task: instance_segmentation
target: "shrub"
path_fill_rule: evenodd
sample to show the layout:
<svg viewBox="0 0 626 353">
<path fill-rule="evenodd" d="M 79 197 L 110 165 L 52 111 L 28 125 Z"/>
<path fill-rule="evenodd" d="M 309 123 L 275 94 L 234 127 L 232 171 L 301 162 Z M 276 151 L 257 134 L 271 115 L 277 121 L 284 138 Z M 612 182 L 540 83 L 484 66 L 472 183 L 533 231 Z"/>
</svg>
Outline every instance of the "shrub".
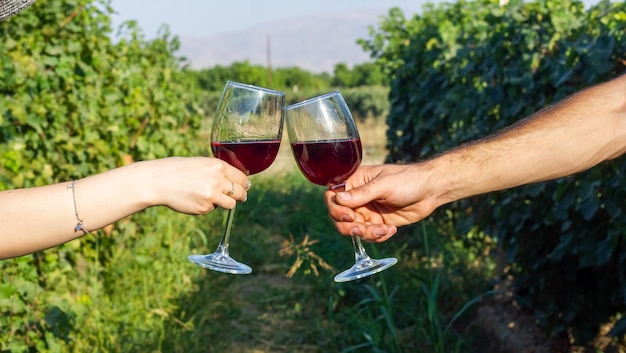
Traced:
<svg viewBox="0 0 626 353">
<path fill-rule="evenodd" d="M 110 9 L 106 3 L 86 0 L 65 0 L 52 2 L 39 2 L 18 16 L 0 24 L 0 190 L 36 186 L 82 177 L 138 160 L 178 155 L 201 154 L 203 147 L 196 143 L 203 114 L 196 102 L 201 101 L 184 73 L 183 63 L 172 54 L 178 47 L 178 41 L 164 28 L 157 39 L 146 42 L 134 22 L 129 22 L 121 28 L 122 35 L 116 44 L 110 38 Z M 0 350 L 21 351 L 51 349 L 70 339 L 69 333 L 77 318 L 88 314 L 88 302 L 99 289 L 97 274 L 89 277 L 87 283 L 81 279 L 81 269 L 97 272 L 116 240 L 132 242 L 133 235 L 142 226 L 131 221 L 107 230 L 105 234 L 121 237 L 87 237 L 60 247 L 53 253 L 41 253 L 0 262 L 0 326 L 11 329 L 0 331 Z"/>
<path fill-rule="evenodd" d="M 406 21 L 399 10 L 393 9 L 370 39 L 361 42 L 393 76 L 390 95 L 391 110 L 388 119 L 388 162 L 408 162 L 431 156 L 504 127 L 585 87 L 610 79 L 624 71 L 626 7 L 623 3 L 611 4 L 605 0 L 587 11 L 581 1 L 555 0 L 527 2 L 513 1 L 502 7 L 495 1 L 481 0 L 426 7 L 422 15 Z M 538 321 L 556 336 L 571 332 L 577 342 L 585 343 L 593 339 L 601 325 L 626 309 L 626 280 L 623 269 L 626 264 L 625 222 L 623 216 L 626 166 L 622 160 L 600 165 L 576 176 L 467 199 L 447 206 L 453 212 L 457 228 L 467 231 L 475 226 L 498 238 L 507 252 L 518 301 L 534 312 Z M 620 321 L 613 334 L 623 335 L 623 325 Z"/>
</svg>

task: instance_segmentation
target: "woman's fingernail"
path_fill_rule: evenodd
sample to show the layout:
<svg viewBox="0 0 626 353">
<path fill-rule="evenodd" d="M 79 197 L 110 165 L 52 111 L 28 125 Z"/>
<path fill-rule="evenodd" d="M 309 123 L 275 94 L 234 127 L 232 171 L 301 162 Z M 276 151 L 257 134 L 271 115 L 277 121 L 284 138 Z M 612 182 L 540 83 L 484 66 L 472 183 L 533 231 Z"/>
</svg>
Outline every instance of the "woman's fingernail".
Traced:
<svg viewBox="0 0 626 353">
<path fill-rule="evenodd" d="M 351 230 L 350 234 L 353 236 L 361 236 L 362 234 L 359 228 L 357 227 L 356 227 L 352 229 Z"/>
<path fill-rule="evenodd" d="M 351 198 L 351 194 L 347 192 L 339 192 L 338 194 L 337 192 L 337 197 L 344 201 L 349 201 Z"/>
</svg>

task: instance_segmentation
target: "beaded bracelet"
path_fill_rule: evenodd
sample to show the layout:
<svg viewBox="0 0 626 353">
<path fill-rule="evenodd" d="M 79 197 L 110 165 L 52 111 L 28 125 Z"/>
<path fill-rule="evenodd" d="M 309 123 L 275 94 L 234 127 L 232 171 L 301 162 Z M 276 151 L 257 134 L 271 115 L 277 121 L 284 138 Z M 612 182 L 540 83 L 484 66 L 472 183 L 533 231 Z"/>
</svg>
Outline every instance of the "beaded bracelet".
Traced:
<svg viewBox="0 0 626 353">
<path fill-rule="evenodd" d="M 72 195 L 75 214 L 77 222 L 74 229 L 74 232 L 81 231 L 82 231 L 84 235 L 91 233 L 85 227 L 82 219 L 80 219 L 77 207 L 77 204 L 75 194 L 75 187 L 77 180 L 73 180 L 71 184 L 67 186 L 68 189 L 72 189 Z"/>
</svg>

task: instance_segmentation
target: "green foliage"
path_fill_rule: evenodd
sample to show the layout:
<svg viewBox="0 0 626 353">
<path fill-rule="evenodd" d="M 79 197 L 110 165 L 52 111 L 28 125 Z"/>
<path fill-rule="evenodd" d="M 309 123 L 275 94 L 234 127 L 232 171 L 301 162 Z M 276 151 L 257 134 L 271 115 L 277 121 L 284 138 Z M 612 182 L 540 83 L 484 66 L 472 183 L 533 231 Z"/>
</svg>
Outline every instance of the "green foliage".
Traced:
<svg viewBox="0 0 626 353">
<path fill-rule="evenodd" d="M 389 101 L 388 97 L 390 88 L 382 86 L 363 86 L 361 87 L 342 89 L 341 92 L 347 103 L 355 119 L 362 121 L 369 119 L 381 119 L 387 116 L 389 112 Z"/>
<path fill-rule="evenodd" d="M 375 63 L 356 64 L 351 70 L 345 63 L 336 64 L 333 77 L 326 73 L 316 74 L 309 72 L 297 67 L 269 68 L 259 65 L 252 65 L 247 61 L 243 62 L 236 62 L 227 67 L 219 65 L 209 68 L 195 71 L 190 74 L 201 89 L 210 92 L 221 92 L 224 84 L 228 80 L 241 82 L 279 90 L 296 92 L 300 90 L 311 91 L 327 91 L 333 88 L 352 88 L 366 86 L 388 86 L 389 81 L 387 76 L 382 71 L 379 65 Z"/>
<path fill-rule="evenodd" d="M 360 41 L 394 77 L 391 84 L 388 140 L 389 162 L 408 162 L 431 156 L 509 125 L 520 119 L 581 89 L 623 73 L 626 48 L 626 6 L 622 3 L 601 2 L 588 11 L 579 0 L 516 1 L 501 7 L 497 1 L 480 0 L 426 7 L 420 16 L 407 20 L 398 9 L 392 9 L 370 40 Z M 573 177 L 464 200 L 448 206 L 454 212 L 456 229 L 467 230 L 477 225 L 488 234 L 498 237 L 507 250 L 519 302 L 534 312 L 537 320 L 556 336 L 571 333 L 577 342 L 587 343 L 594 338 L 600 326 L 626 310 L 625 285 L 626 248 L 623 212 L 626 167 L 622 161 L 613 161 Z"/>
<path fill-rule="evenodd" d="M 278 352 L 351 352 L 359 351 L 396 352 L 432 351 L 433 345 L 446 352 L 472 352 L 471 340 L 448 326 L 483 289 L 485 278 L 493 274 L 493 265 L 476 261 L 475 253 L 485 250 L 480 247 L 468 248 L 456 235 L 440 236 L 431 229 L 403 229 L 403 235 L 413 246 L 407 247 L 390 244 L 365 245 L 373 257 L 396 256 L 401 260 L 396 266 L 371 278 L 344 284 L 332 283 L 333 272 L 321 270 L 318 277 L 300 269 L 291 280 L 285 277 L 293 258 L 278 256 L 279 246 L 291 235 L 298 242 L 307 236 L 319 242 L 310 246 L 310 251 L 320 255 L 337 268 L 347 268 L 354 259 L 350 239 L 337 235 L 326 213 L 321 195 L 324 188 L 309 183 L 296 169 L 286 172 L 255 176 L 248 201 L 237 207 L 230 254 L 252 266 L 254 272 L 248 276 L 235 276 L 201 269 L 185 260 L 188 254 L 212 252 L 219 241 L 225 212 L 218 210 L 206 216 L 192 217 L 157 208 L 149 209 L 118 225 L 112 234 L 100 237 L 94 248 L 83 247 L 79 240 L 69 246 L 51 249 L 37 255 L 46 260 L 77 258 L 74 262 L 65 262 L 62 271 L 45 265 L 40 275 L 48 285 L 42 288 L 25 286 L 22 279 L 31 276 L 30 256 L 15 259 L 0 294 L 8 294 L 6 283 L 15 284 L 32 316 L 41 317 L 41 327 L 32 324 L 19 331 L 23 314 L 17 293 L 12 293 L 11 303 L 1 302 L 2 308 L 12 307 L 11 321 L 1 327 L 10 329 L 13 336 L 1 338 L 2 350 L 54 352 L 240 352 L 262 349 Z M 114 246 L 106 246 L 113 239 L 118 239 Z"/>
<path fill-rule="evenodd" d="M 422 19 L 412 21 L 408 21 L 400 9 L 395 7 L 389 10 L 387 17 L 381 17 L 378 27 L 373 26 L 369 28 L 370 39 L 360 39 L 357 41 L 363 48 L 366 52 L 370 52 L 371 57 L 376 58 L 376 63 L 380 66 L 382 71 L 393 79 L 398 68 L 405 63 L 404 59 L 410 59 L 405 56 L 404 51 L 411 41 L 416 36 L 424 36 L 428 37 L 429 33 L 420 33 L 424 29 L 421 25 Z M 433 13 L 433 4 L 427 3 L 424 13 Z M 411 61 L 417 58 L 410 58 Z"/>
<path fill-rule="evenodd" d="M 330 77 L 326 74 L 314 74 L 296 67 L 281 68 L 269 69 L 260 65 L 252 65 L 247 61 L 242 62 L 236 62 L 227 67 L 219 65 L 211 68 L 203 69 L 199 70 L 192 75 L 197 81 L 200 88 L 206 91 L 213 92 L 221 92 L 226 81 L 234 81 L 239 82 L 286 91 L 294 89 L 307 89 L 322 90 L 327 89 L 330 85 Z"/>
<path fill-rule="evenodd" d="M 336 64 L 333 77 L 326 73 L 314 74 L 297 67 L 292 67 L 269 69 L 260 65 L 252 65 L 247 61 L 234 63 L 227 67 L 219 65 L 210 68 L 188 72 L 189 79 L 197 84 L 197 88 L 203 92 L 200 107 L 205 111 L 215 111 L 225 82 L 230 81 L 241 82 L 283 91 L 287 93 L 287 103 L 292 104 L 334 90 L 341 90 L 355 117 L 361 120 L 379 118 L 387 115 L 389 111 L 388 88 L 388 76 L 383 73 L 379 65 L 374 63 L 367 63 L 355 65 L 351 70 L 345 63 Z"/>
<path fill-rule="evenodd" d="M 356 65 L 351 69 L 344 63 L 335 64 L 333 83 L 335 87 L 342 88 L 348 88 L 364 86 L 388 86 L 389 80 L 387 76 L 382 71 L 381 67 L 375 63 L 365 63 Z"/>
<path fill-rule="evenodd" d="M 184 131 L 194 129 L 197 120 L 191 93 L 187 93 L 179 68 L 179 61 L 171 55 L 179 46 L 166 30 L 159 39 L 146 43 L 132 23 L 123 28 L 126 36 L 114 45 L 107 35 L 111 32 L 107 15 L 98 7 L 87 1 L 63 1 L 50 6 L 38 5 L 1 25 L 2 47 L 1 118 L 2 128 L 0 154 L 7 157 L 11 164 L 1 172 L 2 188 L 41 185 L 57 179 L 67 179 L 120 165 L 128 161 L 129 157 L 135 160 L 188 152 Z M 38 171 L 37 175 L 30 175 L 22 170 Z"/>
<path fill-rule="evenodd" d="M 154 41 L 146 41 L 134 23 L 128 23 L 121 28 L 122 36 L 116 44 L 111 40 L 110 15 L 112 10 L 106 2 L 83 0 L 66 0 L 53 2 L 39 2 L 21 14 L 0 25 L 0 190 L 36 186 L 89 175 L 134 161 L 176 155 L 201 154 L 200 145 L 196 143 L 199 123 L 203 117 L 195 102 L 199 100 L 174 53 L 179 43 L 165 28 Z M 59 346 L 72 340 L 71 331 L 88 316 L 94 297 L 103 291 L 98 279 L 112 247 L 118 245 L 118 238 L 85 237 L 55 250 L 0 263 L 0 326 L 9 329 L 0 331 L 0 350 L 15 352 L 30 351 L 60 351 Z M 130 242 L 142 225 L 132 223 L 107 230 Z"/>
<path fill-rule="evenodd" d="M 300 333 L 302 352 L 310 344 L 316 344 L 315 352 L 410 352 L 435 351 L 435 345 L 441 352 L 472 352 L 471 340 L 451 328 L 460 321 L 467 319 L 475 299 L 485 293 L 486 278 L 493 276 L 495 269 L 493 261 L 478 261 L 476 254 L 496 245 L 491 238 L 476 235 L 477 239 L 470 247 L 453 231 L 445 237 L 439 235 L 429 224 L 405 228 L 395 241 L 384 244 L 364 245 L 372 257 L 396 256 L 400 260 L 398 264 L 378 275 L 362 280 L 340 284 L 331 284 L 334 273 L 320 271 L 320 277 L 314 277 L 303 267 L 292 279 L 296 292 L 301 285 L 309 286 L 309 291 L 297 294 L 305 308 L 298 315 L 304 319 L 308 317 L 306 332 Z M 322 256 L 325 260 L 339 270 L 353 265 L 352 247 L 349 238 L 338 236 L 327 217 L 321 194 L 324 188 L 309 183 L 296 171 L 281 176 L 282 183 L 277 183 L 270 175 L 255 183 L 254 190 L 262 189 L 263 196 L 256 194 L 241 208 L 248 208 L 263 199 L 271 208 L 259 206 L 264 216 L 258 223 L 268 225 L 265 229 L 280 229 L 285 239 L 288 233 L 298 243 L 303 239 L 319 241 L 310 247 L 310 251 Z M 320 302 L 325 301 L 321 318 L 306 310 L 321 306 Z M 281 341 L 273 341 L 278 352 Z M 297 261 L 294 253 L 288 260 Z M 284 338 L 285 344 L 294 338 Z M 280 217 L 288 212 L 290 217 Z M 272 263 L 266 258 L 263 263 Z M 299 327 L 293 322 L 290 327 Z"/>
<path fill-rule="evenodd" d="M 312 90 L 324 90 L 329 88 L 331 79 L 329 75 L 325 73 L 318 74 L 314 74 L 297 67 L 288 67 L 286 68 L 276 68 L 272 70 L 271 83 L 272 87 L 278 87 L 285 91 L 305 89 Z"/>
<path fill-rule="evenodd" d="M 473 253 L 483 244 L 469 250 L 456 239 L 432 247 L 432 259 L 417 250 L 422 246 L 398 247 L 392 243 L 368 249 L 374 257 L 394 252 L 401 264 L 381 275 L 342 286 L 332 283 L 332 274 L 320 266 L 319 277 L 301 270 L 289 281 L 284 277 L 294 259 L 279 256 L 279 248 L 290 235 L 299 243 L 307 234 L 312 241 L 306 255 L 316 254 L 336 268 L 346 268 L 353 260 L 350 240 L 336 234 L 323 203 L 322 188 L 308 183 L 297 171 L 255 179 L 248 201 L 237 208 L 230 253 L 254 267 L 254 275 L 239 277 L 204 270 L 187 262 L 187 254 L 212 252 L 220 237 L 224 212 L 216 211 L 200 218 L 181 215 L 164 208 L 152 208 L 117 223 L 97 233 L 36 254 L 0 262 L 0 352 L 214 352 L 268 349 L 277 352 L 353 351 L 364 345 L 374 351 L 407 352 L 428 350 L 435 344 L 449 352 L 468 351 L 457 348 L 467 339 L 439 326 L 483 290 L 482 285 L 493 269 L 485 262 L 476 267 Z M 174 54 L 179 43 L 164 27 L 158 39 L 147 41 L 134 21 L 122 25 L 117 41 L 110 40 L 110 4 L 106 1 L 66 0 L 39 3 L 0 26 L 0 189 L 35 186 L 82 177 L 134 161 L 168 156 L 206 154 L 206 114 L 218 97 L 227 75 L 201 82 Z M 375 102 L 388 94 L 386 87 L 361 88 L 345 91 L 355 109 L 365 115 L 382 111 Z M 242 80 L 263 78 L 242 64 Z M 311 85 L 309 91 L 297 90 L 297 95 L 320 93 L 328 87 Z M 216 91 L 200 90 L 200 86 L 219 79 Z M 416 294 L 416 287 L 427 291 L 436 288 L 428 298 Z M 441 278 L 436 284 L 424 280 L 428 276 Z M 428 306 L 430 321 L 421 316 Z M 304 73 L 294 68 L 288 77 Z M 443 332 L 432 338 L 428 332 Z M 331 82 L 324 75 L 319 82 Z M 426 266 L 434 260 L 439 266 Z"/>
</svg>

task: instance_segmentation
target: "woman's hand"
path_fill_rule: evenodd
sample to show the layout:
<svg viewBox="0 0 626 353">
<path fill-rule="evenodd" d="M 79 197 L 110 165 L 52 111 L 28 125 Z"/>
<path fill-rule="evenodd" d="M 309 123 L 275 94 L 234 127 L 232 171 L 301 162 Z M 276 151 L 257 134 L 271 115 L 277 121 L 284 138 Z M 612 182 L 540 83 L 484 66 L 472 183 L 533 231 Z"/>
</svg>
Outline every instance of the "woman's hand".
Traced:
<svg viewBox="0 0 626 353">
<path fill-rule="evenodd" d="M 136 163 L 135 168 L 148 168 L 152 181 L 153 205 L 164 205 L 178 212 L 189 214 L 205 214 L 219 207 L 226 209 L 231 209 L 235 207 L 237 201 L 245 201 L 250 184 L 248 176 L 236 168 L 217 158 L 193 157 L 172 157 L 156 160 Z"/>
</svg>

